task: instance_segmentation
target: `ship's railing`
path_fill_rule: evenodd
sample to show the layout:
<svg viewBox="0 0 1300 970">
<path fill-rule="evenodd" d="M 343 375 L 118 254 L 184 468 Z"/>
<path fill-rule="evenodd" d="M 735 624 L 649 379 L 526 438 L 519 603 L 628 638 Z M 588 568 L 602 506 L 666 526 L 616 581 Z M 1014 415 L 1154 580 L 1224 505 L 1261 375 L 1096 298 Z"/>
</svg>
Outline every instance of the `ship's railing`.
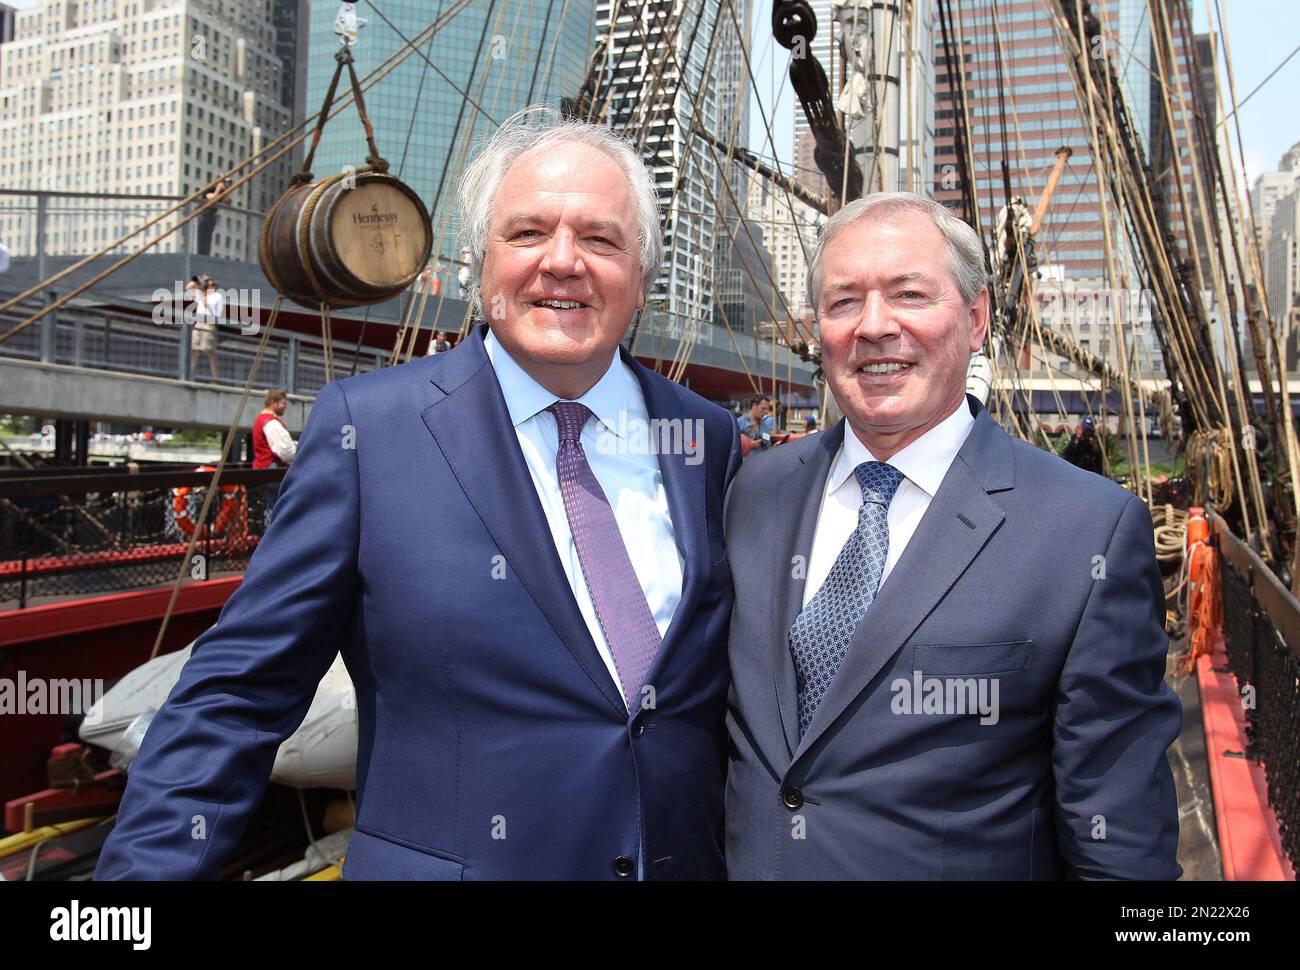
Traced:
<svg viewBox="0 0 1300 970">
<path fill-rule="evenodd" d="M 1276 815 L 1283 849 L 1293 865 L 1300 869 L 1300 604 L 1255 552 L 1232 533 L 1224 521 L 1211 513 L 1214 541 L 1220 553 L 1225 648 L 1229 667 L 1242 691 L 1247 737 L 1245 756 L 1264 765 L 1269 801 Z"/>
<path fill-rule="evenodd" d="M 286 472 L 282 469 L 257 470 L 230 466 L 222 473 L 221 495 L 213 498 L 207 519 L 199 519 L 204 495 L 213 475 L 188 469 L 129 473 L 126 469 L 57 469 L 0 476 L 0 611 L 25 608 L 47 602 L 147 588 L 173 582 L 180 571 L 191 533 L 199 533 L 193 557 L 186 565 L 186 579 L 200 580 L 241 573 L 263 534 L 267 502 Z"/>
</svg>

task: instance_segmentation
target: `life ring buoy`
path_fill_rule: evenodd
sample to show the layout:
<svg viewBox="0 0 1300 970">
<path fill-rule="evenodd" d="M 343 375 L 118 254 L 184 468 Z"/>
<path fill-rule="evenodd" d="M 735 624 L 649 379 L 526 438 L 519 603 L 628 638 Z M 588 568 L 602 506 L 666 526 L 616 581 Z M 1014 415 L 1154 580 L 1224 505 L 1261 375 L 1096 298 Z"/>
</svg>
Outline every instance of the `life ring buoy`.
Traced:
<svg viewBox="0 0 1300 970">
<path fill-rule="evenodd" d="M 215 519 L 208 534 L 232 535 L 231 525 L 241 516 L 247 517 L 247 505 L 244 487 L 235 485 L 221 485 L 221 503 Z M 187 537 L 194 536 L 196 524 L 190 514 L 190 498 L 194 489 L 190 486 L 181 486 L 172 490 L 172 508 L 177 527 Z M 204 465 L 194 470 L 201 472 L 212 472 L 216 470 L 214 466 Z"/>
</svg>

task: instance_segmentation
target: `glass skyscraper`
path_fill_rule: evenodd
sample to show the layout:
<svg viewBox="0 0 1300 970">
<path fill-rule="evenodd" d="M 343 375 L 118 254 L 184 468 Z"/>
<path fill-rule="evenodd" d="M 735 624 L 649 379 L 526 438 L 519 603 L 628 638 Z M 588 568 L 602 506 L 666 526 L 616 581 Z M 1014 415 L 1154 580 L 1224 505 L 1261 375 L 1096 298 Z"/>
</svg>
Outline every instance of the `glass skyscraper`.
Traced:
<svg viewBox="0 0 1300 970">
<path fill-rule="evenodd" d="M 444 294 L 454 295 L 460 248 L 454 209 L 456 179 L 473 151 L 510 114 L 531 103 L 544 101 L 558 107 L 563 99 L 576 97 L 581 89 L 592 52 L 594 15 L 593 5 L 550 0 L 474 0 L 419 47 L 433 65 L 415 53 L 364 95 L 380 153 L 390 162 L 391 170 L 421 196 L 430 211 Z M 361 78 L 454 7 L 452 0 L 386 0 L 381 4 L 356 3 L 357 17 L 367 20 L 352 51 Z M 336 65 L 339 37 L 333 32 L 338 0 L 312 0 L 310 5 L 305 114 L 318 112 Z M 350 107 L 327 125 L 311 169 L 317 178 L 363 164 L 368 149 L 358 113 Z M 348 92 L 346 73 L 340 82 L 339 98 Z"/>
</svg>

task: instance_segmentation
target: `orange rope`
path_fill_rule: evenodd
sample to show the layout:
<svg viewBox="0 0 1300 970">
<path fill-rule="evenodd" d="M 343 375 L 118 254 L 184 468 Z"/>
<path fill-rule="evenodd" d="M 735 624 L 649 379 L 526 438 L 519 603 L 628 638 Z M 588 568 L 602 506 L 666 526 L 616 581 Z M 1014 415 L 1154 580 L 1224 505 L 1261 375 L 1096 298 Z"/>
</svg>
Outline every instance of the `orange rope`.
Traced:
<svg viewBox="0 0 1300 970">
<path fill-rule="evenodd" d="M 1214 549 L 1207 543 L 1196 543 L 1190 553 L 1190 574 L 1196 577 L 1190 585 L 1190 596 L 1188 614 L 1189 648 L 1182 668 L 1186 674 L 1193 671 L 1198 657 L 1212 654 L 1223 639 L 1223 617 L 1222 592 L 1219 559 Z"/>
</svg>

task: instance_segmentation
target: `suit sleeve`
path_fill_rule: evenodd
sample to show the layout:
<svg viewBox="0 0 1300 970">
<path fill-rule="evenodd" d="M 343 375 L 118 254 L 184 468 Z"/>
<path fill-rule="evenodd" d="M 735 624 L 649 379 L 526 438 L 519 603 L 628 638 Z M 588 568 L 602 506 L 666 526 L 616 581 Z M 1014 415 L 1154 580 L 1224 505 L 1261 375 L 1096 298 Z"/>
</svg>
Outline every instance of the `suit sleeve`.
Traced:
<svg viewBox="0 0 1300 970">
<path fill-rule="evenodd" d="M 1163 629 L 1164 595 L 1155 554 L 1150 516 L 1141 500 L 1132 497 L 1124 507 L 1102 561 L 1092 560 L 1093 586 L 1059 680 L 1055 715 L 1053 765 L 1056 789 L 1056 822 L 1059 844 L 1070 878 L 1170 880 L 1182 875 L 1176 857 L 1178 838 L 1177 802 L 1166 752 L 1181 728 L 1181 704 L 1164 680 L 1168 639 Z"/>
<path fill-rule="evenodd" d="M 724 478 L 724 500 L 730 498 L 730 487 L 741 465 L 742 455 L 738 425 L 734 420 L 729 420 L 730 440 L 730 450 Z"/>
<path fill-rule="evenodd" d="M 301 725 L 320 680 L 339 651 L 357 595 L 358 475 L 346 398 L 338 384 L 326 386 L 318 396 L 303 434 L 299 455 L 284 480 L 273 523 L 249 563 L 243 581 L 222 610 L 218 623 L 200 637 L 174 688 L 152 722 L 131 769 L 115 827 L 101 851 L 96 879 L 216 879 L 262 799 L 280 743 Z"/>
<path fill-rule="evenodd" d="M 730 447 L 723 485 L 723 512 L 724 536 L 729 536 L 729 511 L 736 477 L 742 465 L 743 455 L 741 444 L 741 434 L 737 421 L 729 413 L 730 422 Z"/>
</svg>

